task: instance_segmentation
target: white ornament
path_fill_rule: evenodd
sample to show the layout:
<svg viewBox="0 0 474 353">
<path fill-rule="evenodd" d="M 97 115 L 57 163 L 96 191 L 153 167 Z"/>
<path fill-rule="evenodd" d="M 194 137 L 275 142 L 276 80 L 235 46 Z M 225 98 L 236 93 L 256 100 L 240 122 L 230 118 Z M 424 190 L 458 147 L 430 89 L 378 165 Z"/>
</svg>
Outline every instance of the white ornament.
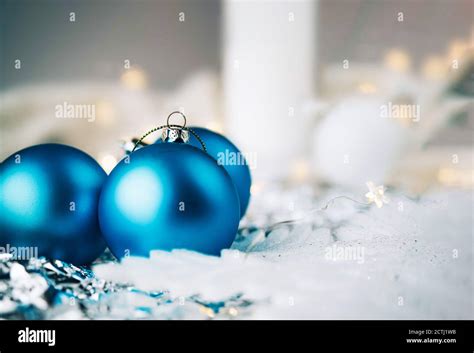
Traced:
<svg viewBox="0 0 474 353">
<path fill-rule="evenodd" d="M 316 175 L 320 178 L 331 184 L 339 185 L 360 190 L 360 186 L 368 180 L 380 180 L 385 182 L 391 170 L 396 164 L 402 155 L 406 143 L 407 133 L 406 129 L 394 119 L 383 117 L 381 113 L 381 108 L 386 102 L 382 99 L 372 96 L 358 96 L 344 101 L 337 105 L 324 119 L 316 129 L 313 140 L 313 167 Z"/>
</svg>

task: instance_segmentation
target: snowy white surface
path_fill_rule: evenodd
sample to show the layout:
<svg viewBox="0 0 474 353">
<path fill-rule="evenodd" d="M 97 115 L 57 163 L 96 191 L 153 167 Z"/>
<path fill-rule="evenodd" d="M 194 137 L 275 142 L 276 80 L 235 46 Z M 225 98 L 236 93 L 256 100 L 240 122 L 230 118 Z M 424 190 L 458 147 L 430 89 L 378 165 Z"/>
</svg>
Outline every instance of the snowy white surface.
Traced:
<svg viewBox="0 0 474 353">
<path fill-rule="evenodd" d="M 258 231 L 237 239 L 231 250 L 223 250 L 221 258 L 180 250 L 170 253 L 158 251 L 152 252 L 150 258 L 127 258 L 121 264 L 111 263 L 98 265 L 93 269 L 98 277 L 120 283 L 129 283 L 144 291 L 167 291 L 176 304 L 172 309 L 163 306 L 152 316 L 156 318 L 205 318 L 214 316 L 187 299 L 196 297 L 209 302 L 224 302 L 237 295 L 246 300 L 244 305 L 235 306 L 226 317 L 253 319 L 473 319 L 473 200 L 471 191 L 439 191 L 414 200 L 400 194 L 388 194 L 392 201 L 379 210 L 376 206 L 365 207 L 344 199 L 335 201 L 327 210 L 308 214 L 305 210 L 323 206 L 328 199 L 345 193 L 337 192 L 317 198 L 310 189 L 296 190 L 266 189 L 255 196 L 246 223 L 267 225 L 279 220 L 299 218 L 306 215 L 296 226 L 281 226 L 265 237 Z M 136 296 L 123 296 L 122 306 L 144 306 L 149 304 L 136 302 Z"/>
</svg>

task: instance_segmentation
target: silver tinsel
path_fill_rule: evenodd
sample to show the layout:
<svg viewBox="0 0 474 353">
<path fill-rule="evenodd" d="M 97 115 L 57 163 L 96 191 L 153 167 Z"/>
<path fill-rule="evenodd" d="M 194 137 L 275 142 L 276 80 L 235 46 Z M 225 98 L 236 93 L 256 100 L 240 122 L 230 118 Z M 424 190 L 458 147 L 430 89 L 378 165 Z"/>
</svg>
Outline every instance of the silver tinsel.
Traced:
<svg viewBox="0 0 474 353">
<path fill-rule="evenodd" d="M 89 268 L 76 266 L 59 260 L 49 261 L 43 257 L 33 258 L 26 262 L 19 262 L 14 260 L 11 254 L 0 254 L 0 319 L 26 319 L 30 320 L 45 319 L 167 319 L 184 317 L 205 318 L 230 318 L 239 315 L 252 305 L 251 301 L 246 300 L 242 294 L 237 294 L 224 301 L 211 302 L 204 300 L 198 295 L 194 295 L 187 298 L 173 298 L 165 291 L 144 291 L 125 283 L 114 283 L 97 278 Z M 107 251 L 95 264 L 114 262 L 114 257 Z M 192 304 L 185 307 L 188 312 L 184 312 L 185 304 Z"/>
</svg>

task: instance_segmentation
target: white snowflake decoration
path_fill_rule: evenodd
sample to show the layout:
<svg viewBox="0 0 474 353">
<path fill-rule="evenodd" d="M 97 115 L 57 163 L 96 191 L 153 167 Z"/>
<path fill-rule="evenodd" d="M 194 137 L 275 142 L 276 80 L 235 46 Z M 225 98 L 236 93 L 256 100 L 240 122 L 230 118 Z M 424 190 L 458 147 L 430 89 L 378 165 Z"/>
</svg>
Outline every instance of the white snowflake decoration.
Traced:
<svg viewBox="0 0 474 353">
<path fill-rule="evenodd" d="M 369 190 L 369 192 L 365 195 L 367 199 L 369 204 L 374 203 L 375 203 L 378 208 L 379 208 L 383 207 L 383 203 L 388 204 L 389 202 L 389 198 L 385 195 L 385 191 L 386 189 L 383 185 L 377 186 L 371 181 L 370 181 L 366 183 L 366 184 Z"/>
</svg>

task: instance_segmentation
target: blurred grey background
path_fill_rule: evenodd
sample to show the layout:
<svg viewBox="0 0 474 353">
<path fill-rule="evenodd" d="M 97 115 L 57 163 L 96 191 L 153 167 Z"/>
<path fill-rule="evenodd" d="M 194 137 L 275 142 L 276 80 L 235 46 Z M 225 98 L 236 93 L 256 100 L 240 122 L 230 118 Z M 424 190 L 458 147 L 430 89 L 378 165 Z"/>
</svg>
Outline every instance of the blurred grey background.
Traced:
<svg viewBox="0 0 474 353">
<path fill-rule="evenodd" d="M 473 24 L 474 4 L 473 0 L 336 0 L 304 1 L 130 0 L 69 1 L 47 0 L 0 0 L 0 159 L 25 147 L 42 142 L 66 143 L 82 149 L 96 158 L 106 171 L 110 171 L 123 155 L 122 144 L 162 123 L 169 112 L 181 109 L 190 119 L 190 123 L 224 133 L 245 152 L 258 155 L 258 168 L 253 171 L 255 179 L 292 179 L 302 182 L 308 179 L 346 185 L 361 184 L 370 178 L 400 184 L 399 175 L 422 191 L 433 184 L 473 186 L 474 85 Z M 405 117 L 388 120 L 380 117 L 380 107 L 389 103 L 418 106 L 422 118 L 415 123 Z M 68 104 L 73 108 L 85 106 L 94 109 L 93 119 L 65 119 L 56 115 L 57 107 Z M 455 154 L 461 163 L 454 165 L 451 160 Z M 364 121 L 368 114 L 376 126 Z M 374 166 L 374 174 L 367 173 L 368 166 Z"/>
<path fill-rule="evenodd" d="M 215 0 L 158 0 L 154 1 L 134 0 L 65 1 L 47 0 L 2 0 L 1 23 L 1 47 L 2 71 L 1 88 L 6 89 L 16 85 L 47 81 L 65 81 L 91 78 L 95 79 L 114 80 L 122 70 L 123 60 L 128 59 L 146 69 L 151 88 L 173 88 L 191 73 L 199 69 L 209 69 L 219 73 L 221 66 L 222 2 Z M 347 58 L 355 61 L 379 62 L 387 50 L 394 47 L 401 47 L 410 52 L 414 65 L 418 64 L 428 55 L 444 51 L 451 40 L 469 34 L 473 21 L 473 1 L 468 0 L 320 0 L 317 29 L 319 46 L 318 59 L 321 66 Z M 404 25 L 393 31 L 397 19 L 393 14 L 404 11 Z M 19 57 L 22 61 L 22 70 L 14 70 L 13 61 Z M 186 14 L 186 22 L 180 23 L 176 18 L 181 11 Z M 76 12 L 76 22 L 72 24 L 68 21 L 70 12 Z"/>
</svg>

